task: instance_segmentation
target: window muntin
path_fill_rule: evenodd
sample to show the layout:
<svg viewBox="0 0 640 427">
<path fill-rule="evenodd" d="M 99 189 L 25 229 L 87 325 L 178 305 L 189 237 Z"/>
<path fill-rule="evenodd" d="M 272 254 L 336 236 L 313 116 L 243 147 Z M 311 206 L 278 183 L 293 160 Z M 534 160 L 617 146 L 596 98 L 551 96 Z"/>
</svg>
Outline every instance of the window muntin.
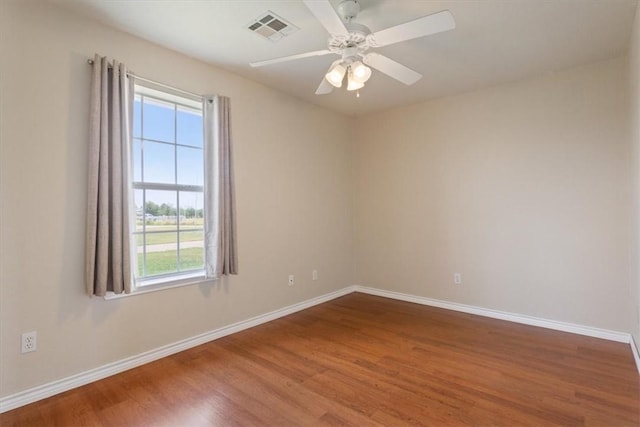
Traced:
<svg viewBox="0 0 640 427">
<path fill-rule="evenodd" d="M 135 215 L 135 227 L 133 227 L 134 258 L 136 285 L 141 286 L 179 280 L 184 277 L 204 272 L 204 212 L 203 189 L 204 182 L 203 131 L 202 107 L 199 102 L 142 86 L 135 86 L 132 156 Z"/>
</svg>

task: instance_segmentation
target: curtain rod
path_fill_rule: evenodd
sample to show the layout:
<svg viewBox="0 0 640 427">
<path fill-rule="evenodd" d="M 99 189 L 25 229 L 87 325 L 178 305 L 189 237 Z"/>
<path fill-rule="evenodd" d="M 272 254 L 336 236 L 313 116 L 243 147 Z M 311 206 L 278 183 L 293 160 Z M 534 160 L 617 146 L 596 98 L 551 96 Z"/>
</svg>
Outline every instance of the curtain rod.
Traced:
<svg viewBox="0 0 640 427">
<path fill-rule="evenodd" d="M 129 77 L 133 77 L 138 80 L 152 84 L 158 86 L 174 91 L 182 93 L 199 99 L 203 99 L 202 95 L 187 91 L 167 85 L 150 79 L 144 78 L 128 71 L 127 74 Z M 87 62 L 90 65 L 94 65 L 94 59 L 88 59 Z M 111 64 L 109 64 L 109 68 L 113 68 Z"/>
</svg>

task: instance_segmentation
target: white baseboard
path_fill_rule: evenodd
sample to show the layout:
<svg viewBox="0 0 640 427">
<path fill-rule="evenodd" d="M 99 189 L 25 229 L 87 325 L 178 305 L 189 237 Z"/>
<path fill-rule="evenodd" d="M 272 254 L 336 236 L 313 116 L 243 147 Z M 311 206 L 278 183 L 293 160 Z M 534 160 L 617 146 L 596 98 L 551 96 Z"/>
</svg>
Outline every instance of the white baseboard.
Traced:
<svg viewBox="0 0 640 427">
<path fill-rule="evenodd" d="M 280 309 L 223 327 L 186 339 L 170 344 L 130 357 L 96 368 L 14 394 L 0 399 L 0 413 L 5 412 L 72 389 L 110 376 L 185 350 L 223 337 L 288 315 L 331 300 L 355 291 L 355 286 L 350 286 L 328 294 L 317 297 Z"/>
<path fill-rule="evenodd" d="M 640 373 L 640 354 L 638 346 L 633 337 L 633 335 L 630 335 L 630 344 L 634 358 L 639 375 Z"/>
<path fill-rule="evenodd" d="M 226 326 L 99 367 L 17 393 L 0 399 L 0 413 L 5 412 L 107 377 L 220 338 L 291 314 L 354 292 L 359 292 L 404 301 L 519 323 L 615 341 L 630 344 L 639 374 L 640 372 L 640 354 L 631 334 L 516 314 L 439 300 L 357 285 L 353 285 L 328 294 L 317 297 L 277 310 Z"/>
<path fill-rule="evenodd" d="M 518 314 L 489 309 L 473 306 L 417 296 L 358 285 L 356 291 L 373 295 L 420 304 L 430 306 L 487 317 L 534 326 L 567 332 L 619 342 L 629 343 L 631 338 L 629 333 L 620 332 L 556 321 Z"/>
</svg>

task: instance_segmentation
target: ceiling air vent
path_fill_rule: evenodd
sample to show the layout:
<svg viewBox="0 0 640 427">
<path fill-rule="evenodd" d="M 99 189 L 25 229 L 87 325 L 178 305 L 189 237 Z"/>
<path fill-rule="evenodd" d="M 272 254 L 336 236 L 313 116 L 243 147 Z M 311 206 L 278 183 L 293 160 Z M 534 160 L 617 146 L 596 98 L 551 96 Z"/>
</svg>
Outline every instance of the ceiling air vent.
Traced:
<svg viewBox="0 0 640 427">
<path fill-rule="evenodd" d="M 251 31 L 271 41 L 275 42 L 288 35 L 298 30 L 298 27 L 297 27 L 269 10 L 258 17 L 246 26 Z"/>
</svg>

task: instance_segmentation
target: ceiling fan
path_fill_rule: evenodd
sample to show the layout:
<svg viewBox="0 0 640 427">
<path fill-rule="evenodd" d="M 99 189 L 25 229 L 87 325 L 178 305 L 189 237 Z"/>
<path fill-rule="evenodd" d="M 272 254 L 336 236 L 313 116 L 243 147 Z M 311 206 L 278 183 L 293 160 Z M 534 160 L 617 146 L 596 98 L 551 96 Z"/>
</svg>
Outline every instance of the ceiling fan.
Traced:
<svg viewBox="0 0 640 427">
<path fill-rule="evenodd" d="M 315 93 L 319 95 L 331 93 L 334 87 L 340 88 L 346 75 L 348 91 L 361 89 L 371 75 L 371 67 L 407 85 L 417 82 L 423 75 L 383 55 L 373 52 L 366 52 L 372 48 L 381 47 L 433 34 L 450 30 L 455 28 L 455 21 L 450 11 L 446 10 L 429 15 L 373 33 L 364 25 L 353 22 L 360 10 L 360 5 L 357 0 L 343 0 L 337 7 L 337 13 L 328 0 L 303 0 L 306 6 L 331 35 L 326 49 L 250 63 L 253 68 L 287 61 L 330 54 L 340 55 L 341 59 L 333 61 Z"/>
</svg>

